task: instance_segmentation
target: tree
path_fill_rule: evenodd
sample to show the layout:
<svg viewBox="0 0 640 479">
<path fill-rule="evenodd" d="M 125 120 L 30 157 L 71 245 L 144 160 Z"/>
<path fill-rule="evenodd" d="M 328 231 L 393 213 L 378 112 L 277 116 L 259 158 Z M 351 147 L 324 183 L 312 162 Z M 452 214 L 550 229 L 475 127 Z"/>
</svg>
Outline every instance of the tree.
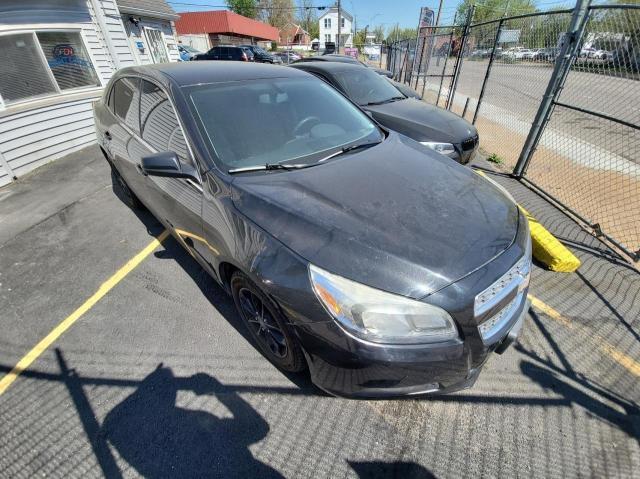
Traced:
<svg viewBox="0 0 640 479">
<path fill-rule="evenodd" d="M 472 4 L 476 4 L 473 22 L 476 23 L 488 20 L 498 19 L 504 16 L 510 16 L 536 12 L 536 8 L 534 0 L 486 0 L 479 4 L 474 0 L 462 0 L 458 5 L 457 10 L 456 23 L 461 24 L 465 23 Z"/>
<path fill-rule="evenodd" d="M 292 0 L 261 0 L 259 3 L 259 14 L 261 19 L 267 23 L 279 29 L 283 28 L 288 24 L 293 23 L 295 8 Z"/>
<path fill-rule="evenodd" d="M 386 44 L 392 43 L 399 40 L 411 39 L 415 39 L 417 34 L 416 28 L 401 28 L 395 25 L 390 31 L 386 38 Z"/>
<path fill-rule="evenodd" d="M 225 2 L 229 9 L 234 12 L 240 15 L 250 18 L 256 18 L 258 11 L 257 4 L 257 0 L 226 0 Z"/>
<path fill-rule="evenodd" d="M 302 28 L 309 33 L 311 39 L 319 38 L 319 29 L 317 9 L 314 5 L 314 0 L 298 0 L 298 8 L 297 21 Z"/>
</svg>

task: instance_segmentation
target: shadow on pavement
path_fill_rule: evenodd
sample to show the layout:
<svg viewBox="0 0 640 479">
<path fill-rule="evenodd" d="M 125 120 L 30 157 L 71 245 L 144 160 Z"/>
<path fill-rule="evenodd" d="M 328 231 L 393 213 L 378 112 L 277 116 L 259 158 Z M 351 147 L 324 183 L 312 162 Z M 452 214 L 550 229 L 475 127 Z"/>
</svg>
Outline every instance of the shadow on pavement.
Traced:
<svg viewBox="0 0 640 479">
<path fill-rule="evenodd" d="M 377 461 L 367 462 L 362 462 L 348 461 L 349 464 L 356 473 L 360 479 L 436 479 L 436 476 L 431 473 L 428 469 L 414 462 L 404 462 L 400 461 L 388 462 Z"/>
<path fill-rule="evenodd" d="M 140 383 L 136 390 L 107 414 L 101 429 L 102 435 L 137 472 L 146 478 L 183 477 L 251 477 L 270 478 L 283 477 L 277 471 L 255 459 L 247 447 L 265 438 L 269 431 L 269 424 L 234 390 L 228 390 L 211 375 L 199 373 L 187 378 L 176 378 L 170 369 L 161 365 Z M 200 395 L 214 395 L 232 414 L 233 418 L 220 418 L 208 412 L 182 408 L 175 405 L 178 390 L 188 390 Z"/>
</svg>

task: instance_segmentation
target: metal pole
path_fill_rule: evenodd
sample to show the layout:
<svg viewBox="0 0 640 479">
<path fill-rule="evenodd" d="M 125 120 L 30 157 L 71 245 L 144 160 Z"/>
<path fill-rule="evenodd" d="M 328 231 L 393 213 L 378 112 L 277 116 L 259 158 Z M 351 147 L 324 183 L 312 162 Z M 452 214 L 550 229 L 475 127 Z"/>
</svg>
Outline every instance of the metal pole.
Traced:
<svg viewBox="0 0 640 479">
<path fill-rule="evenodd" d="M 338 17 L 338 32 L 336 42 L 337 53 L 340 54 L 340 46 L 341 26 L 341 1 L 339 0 L 337 1 Z"/>
<path fill-rule="evenodd" d="M 418 70 L 417 70 L 415 87 L 416 91 L 418 87 L 419 78 L 421 70 L 426 42 L 424 37 L 423 42 L 420 51 L 420 58 L 418 64 Z M 417 58 L 417 52 L 418 44 L 416 44 L 416 50 L 415 54 Z M 425 80 L 426 82 L 426 78 L 425 76 Z"/>
<path fill-rule="evenodd" d="M 416 32 L 416 50 L 414 53 L 413 59 L 411 63 L 411 69 L 409 73 L 409 77 L 408 84 L 411 85 L 411 84 L 415 62 L 417 57 L 417 48 L 419 40 L 420 34 L 420 26 L 422 18 L 422 7 L 420 10 L 419 20 Z M 408 46 L 410 46 L 410 42 L 408 42 Z M 405 81 L 406 79 L 406 73 L 405 75 Z M 409 52 L 409 47 L 408 50 Z"/>
<path fill-rule="evenodd" d="M 453 38 L 454 30 L 452 29 L 449 40 L 449 44 L 448 46 L 444 64 L 437 98 L 436 99 L 436 106 L 438 106 L 441 93 L 443 85 L 444 78 L 446 74 L 446 69 L 448 61 L 449 56 L 451 52 L 451 45 Z M 422 97 L 424 98 L 424 85 L 423 87 Z"/>
<path fill-rule="evenodd" d="M 495 53 L 500 35 L 503 25 L 505 19 L 501 19 L 498 24 L 497 30 L 492 51 L 490 56 L 489 61 L 483 82 L 474 114 L 472 122 L 475 125 L 480 108 L 483 98 L 488 80 L 495 57 Z"/>
<path fill-rule="evenodd" d="M 450 111 L 452 106 L 460 70 L 468 36 L 469 30 L 475 11 L 475 5 L 472 5 L 469 11 L 464 28 L 459 50 L 454 69 L 453 77 L 447 101 L 446 109 Z"/>
<path fill-rule="evenodd" d="M 588 8 L 591 0 L 577 0 L 572 16 L 571 22 L 559 55 L 556 60 L 552 74 L 530 130 L 513 172 L 515 177 L 520 178 L 524 175 L 533 154 L 548 122 L 556 99 L 568 74 L 572 62 L 575 57 L 577 48 L 582 37 L 588 16 Z"/>
</svg>

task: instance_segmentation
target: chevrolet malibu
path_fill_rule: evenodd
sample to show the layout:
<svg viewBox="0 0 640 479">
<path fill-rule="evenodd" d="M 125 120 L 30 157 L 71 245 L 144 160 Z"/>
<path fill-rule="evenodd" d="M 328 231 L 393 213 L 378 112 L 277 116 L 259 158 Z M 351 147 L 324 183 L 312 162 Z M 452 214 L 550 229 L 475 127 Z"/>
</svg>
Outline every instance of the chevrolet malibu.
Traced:
<svg viewBox="0 0 640 479">
<path fill-rule="evenodd" d="M 531 262 L 530 238 L 526 220 L 506 193 L 474 172 L 400 134 L 382 128 L 342 94 L 307 72 L 267 65 L 232 62 L 191 62 L 119 69 L 94 108 L 98 140 L 118 186 L 131 206 L 148 208 L 200 264 L 232 296 L 240 316 L 263 355 L 283 371 L 298 372 L 308 368 L 313 382 L 328 393 L 351 397 L 374 397 L 443 393 L 471 386 L 491 352 L 501 352 L 513 341 L 524 321 Z"/>
</svg>

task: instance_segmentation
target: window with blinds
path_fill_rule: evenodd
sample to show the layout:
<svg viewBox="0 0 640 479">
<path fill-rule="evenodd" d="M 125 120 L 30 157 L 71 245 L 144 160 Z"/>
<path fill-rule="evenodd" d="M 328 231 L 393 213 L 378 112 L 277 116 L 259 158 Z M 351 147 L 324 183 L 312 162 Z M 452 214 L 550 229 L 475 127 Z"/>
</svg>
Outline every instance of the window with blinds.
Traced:
<svg viewBox="0 0 640 479">
<path fill-rule="evenodd" d="M 92 62 L 84 45 L 79 31 L 40 31 L 23 33 L 0 35 L 0 104 L 8 105 L 22 101 L 77 89 L 97 86 L 101 85 Z"/>
</svg>

